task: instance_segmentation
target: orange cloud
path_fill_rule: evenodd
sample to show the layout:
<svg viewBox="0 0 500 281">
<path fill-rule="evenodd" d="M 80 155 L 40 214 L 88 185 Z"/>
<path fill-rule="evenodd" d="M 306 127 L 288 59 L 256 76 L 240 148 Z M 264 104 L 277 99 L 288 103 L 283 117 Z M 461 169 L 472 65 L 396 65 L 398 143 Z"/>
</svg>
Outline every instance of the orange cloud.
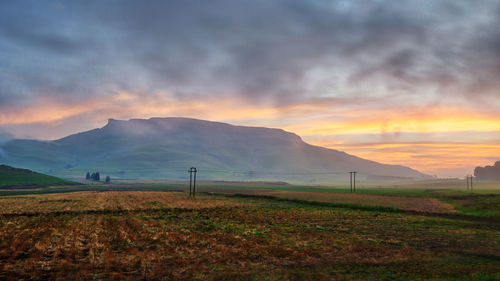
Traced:
<svg viewBox="0 0 500 281">
<path fill-rule="evenodd" d="M 53 122 L 87 112 L 91 107 L 91 103 L 80 103 L 70 104 L 60 103 L 53 99 L 46 97 L 37 99 L 37 100 L 33 106 L 25 107 L 2 108 L 0 112 L 0 125 L 11 124 L 18 124 L 48 122 Z"/>
<path fill-rule="evenodd" d="M 322 117 L 314 121 L 314 127 L 307 124 L 299 125 L 298 130 L 303 134 L 309 135 L 318 134 L 330 134 L 334 133 L 353 134 L 408 132 L 446 132 L 469 131 L 500 131 L 500 116 L 482 114 L 459 106 L 437 106 L 431 110 L 424 107 L 411 107 L 399 108 L 396 104 L 394 108 L 368 109 L 359 109 L 341 110 L 335 114 L 342 116 L 342 120 L 332 120 Z"/>
</svg>

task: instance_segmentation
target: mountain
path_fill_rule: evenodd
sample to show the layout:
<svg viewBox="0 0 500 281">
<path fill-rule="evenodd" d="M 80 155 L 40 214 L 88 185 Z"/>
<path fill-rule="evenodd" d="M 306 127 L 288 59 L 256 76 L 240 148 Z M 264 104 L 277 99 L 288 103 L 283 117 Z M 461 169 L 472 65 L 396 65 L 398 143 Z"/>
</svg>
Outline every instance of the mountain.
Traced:
<svg viewBox="0 0 500 281">
<path fill-rule="evenodd" d="M 12 167 L 5 165 L 0 165 L 0 187 L 6 187 L 10 188 L 21 187 L 53 186 L 62 185 L 72 185 L 76 183 L 63 180 L 56 177 L 46 175 L 42 174 L 26 169 L 21 169 Z"/>
<path fill-rule="evenodd" d="M 298 135 L 278 129 L 238 126 L 223 123 L 184 118 L 152 118 L 147 120 L 143 119 L 133 119 L 126 121 L 110 119 L 105 127 L 76 134 L 54 141 L 20 140 L 11 140 L 2 146 L 4 153 L 0 155 L 0 163 L 13 164 L 65 177 L 82 176 L 88 171 L 99 171 L 103 175 L 109 175 L 115 178 L 158 178 L 185 179 L 190 166 L 198 167 L 200 178 L 228 180 L 269 179 L 299 181 L 326 181 L 336 178 L 345 179 L 348 171 L 357 170 L 360 178 L 371 176 L 382 176 L 402 178 L 422 179 L 430 177 L 415 170 L 400 165 L 386 165 L 356 157 L 340 151 L 307 144 Z"/>
</svg>

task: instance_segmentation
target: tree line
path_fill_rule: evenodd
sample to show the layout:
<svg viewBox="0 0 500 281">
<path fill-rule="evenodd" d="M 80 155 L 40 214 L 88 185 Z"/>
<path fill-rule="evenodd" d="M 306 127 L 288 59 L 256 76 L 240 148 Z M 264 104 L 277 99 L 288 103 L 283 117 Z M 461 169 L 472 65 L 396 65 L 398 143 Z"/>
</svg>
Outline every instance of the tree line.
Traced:
<svg viewBox="0 0 500 281">
<path fill-rule="evenodd" d="M 476 167 L 474 171 L 474 174 L 477 179 L 481 180 L 485 180 L 500 181 L 500 161 L 496 161 L 498 162 L 495 162 L 494 166 Z"/>
<path fill-rule="evenodd" d="M 91 172 L 93 173 L 87 172 L 86 175 L 86 180 L 99 181 L 100 181 L 100 173 L 98 172 Z M 110 183 L 110 177 L 108 176 L 106 176 L 105 181 L 105 183 Z"/>
</svg>

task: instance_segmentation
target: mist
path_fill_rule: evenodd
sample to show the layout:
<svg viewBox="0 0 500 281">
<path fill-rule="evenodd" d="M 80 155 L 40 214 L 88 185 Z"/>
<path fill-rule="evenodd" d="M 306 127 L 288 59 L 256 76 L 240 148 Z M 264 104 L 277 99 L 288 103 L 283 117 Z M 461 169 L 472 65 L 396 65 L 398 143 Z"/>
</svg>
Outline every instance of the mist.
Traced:
<svg viewBox="0 0 500 281">
<path fill-rule="evenodd" d="M 0 127 L 0 155 L 4 155 L 5 153 L 5 151 L 3 149 L 4 144 L 6 144 L 9 140 L 13 139 L 13 136 L 8 132 L 4 129 Z"/>
</svg>

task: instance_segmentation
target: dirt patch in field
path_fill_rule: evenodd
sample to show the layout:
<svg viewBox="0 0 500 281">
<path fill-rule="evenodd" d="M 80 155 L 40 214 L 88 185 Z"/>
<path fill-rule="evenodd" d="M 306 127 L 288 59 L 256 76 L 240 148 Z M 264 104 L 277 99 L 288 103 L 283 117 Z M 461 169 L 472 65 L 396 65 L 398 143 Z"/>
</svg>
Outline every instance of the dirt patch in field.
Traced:
<svg viewBox="0 0 500 281">
<path fill-rule="evenodd" d="M 0 214 L 33 213 L 48 213 L 52 212 L 102 210 L 146 210 L 166 208 L 183 208 L 190 209 L 220 207 L 221 206 L 238 206 L 242 204 L 226 198 L 211 196 L 199 196 L 195 199 L 189 198 L 188 194 L 180 192 L 163 192 L 141 191 L 109 191 L 103 192 L 89 191 L 79 192 L 52 194 L 5 197 L 0 200 Z"/>
<path fill-rule="evenodd" d="M 316 192 L 288 191 L 270 191 L 263 194 L 284 198 L 305 200 L 323 202 L 356 204 L 374 206 L 395 207 L 403 210 L 407 210 L 423 212 L 442 213 L 453 213 L 458 211 L 451 205 L 434 198 L 404 197 L 361 194 L 339 193 Z"/>
</svg>

